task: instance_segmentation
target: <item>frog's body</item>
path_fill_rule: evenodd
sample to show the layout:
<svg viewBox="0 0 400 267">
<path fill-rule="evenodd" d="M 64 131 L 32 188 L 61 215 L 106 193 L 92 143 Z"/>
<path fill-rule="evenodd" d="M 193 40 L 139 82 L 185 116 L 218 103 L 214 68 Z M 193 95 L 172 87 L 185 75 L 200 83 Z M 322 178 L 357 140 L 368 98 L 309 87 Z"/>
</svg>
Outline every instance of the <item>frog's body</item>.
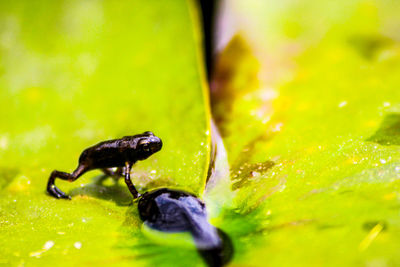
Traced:
<svg viewBox="0 0 400 267">
<path fill-rule="evenodd" d="M 151 133 L 147 132 L 140 135 L 122 137 L 124 138 L 105 141 L 88 148 L 83 151 L 78 162 L 92 168 L 92 169 L 101 168 L 124 167 L 126 162 L 130 162 L 134 163 L 138 160 L 142 160 L 147 158 L 161 149 L 162 143 L 160 139 Z M 142 148 L 143 143 L 147 145 L 146 150 Z"/>
<path fill-rule="evenodd" d="M 139 197 L 139 194 L 130 180 L 130 171 L 133 164 L 139 160 L 144 160 L 161 149 L 162 145 L 162 140 L 149 131 L 138 135 L 124 137 L 120 139 L 109 140 L 97 144 L 84 150 L 79 159 L 79 164 L 76 170 L 72 174 L 61 172 L 56 170 L 52 172 L 47 185 L 47 190 L 49 194 L 57 198 L 71 198 L 56 187 L 54 183 L 56 178 L 67 180 L 71 182 L 77 179 L 86 172 L 95 169 L 102 169 L 107 175 L 122 175 L 122 169 L 124 166 L 125 181 L 134 198 Z M 114 172 L 108 168 L 118 167 L 117 172 Z"/>
</svg>

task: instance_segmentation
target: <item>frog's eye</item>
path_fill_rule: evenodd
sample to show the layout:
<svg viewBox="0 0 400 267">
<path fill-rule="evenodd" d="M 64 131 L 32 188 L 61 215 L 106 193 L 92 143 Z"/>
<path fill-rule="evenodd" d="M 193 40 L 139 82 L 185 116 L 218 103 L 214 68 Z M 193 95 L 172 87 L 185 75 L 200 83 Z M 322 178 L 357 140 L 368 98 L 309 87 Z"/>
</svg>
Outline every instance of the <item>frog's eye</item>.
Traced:
<svg viewBox="0 0 400 267">
<path fill-rule="evenodd" d="M 143 139 L 139 141 L 138 145 L 140 146 L 142 150 L 147 152 L 150 151 L 150 144 L 148 140 Z"/>
<path fill-rule="evenodd" d="M 154 135 L 151 131 L 147 131 L 142 134 L 149 136 L 154 136 Z"/>
</svg>

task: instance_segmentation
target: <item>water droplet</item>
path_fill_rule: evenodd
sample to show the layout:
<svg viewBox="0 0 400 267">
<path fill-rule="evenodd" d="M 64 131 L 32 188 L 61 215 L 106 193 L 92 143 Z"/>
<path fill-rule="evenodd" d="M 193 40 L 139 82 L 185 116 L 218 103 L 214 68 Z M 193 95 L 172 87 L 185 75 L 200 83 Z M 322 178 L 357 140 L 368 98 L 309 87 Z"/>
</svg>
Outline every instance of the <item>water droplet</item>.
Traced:
<svg viewBox="0 0 400 267">
<path fill-rule="evenodd" d="M 347 101 L 343 101 L 339 103 L 338 107 L 341 108 L 347 105 Z"/>
<path fill-rule="evenodd" d="M 54 241 L 50 241 L 52 240 L 48 241 L 44 244 L 43 248 L 44 250 L 48 250 L 54 246 Z"/>
<path fill-rule="evenodd" d="M 387 163 L 386 162 L 386 160 L 384 159 L 380 159 L 380 162 L 383 164 Z"/>
<path fill-rule="evenodd" d="M 76 249 L 81 249 L 82 245 L 82 243 L 80 242 L 76 242 L 75 241 L 74 246 Z"/>
</svg>

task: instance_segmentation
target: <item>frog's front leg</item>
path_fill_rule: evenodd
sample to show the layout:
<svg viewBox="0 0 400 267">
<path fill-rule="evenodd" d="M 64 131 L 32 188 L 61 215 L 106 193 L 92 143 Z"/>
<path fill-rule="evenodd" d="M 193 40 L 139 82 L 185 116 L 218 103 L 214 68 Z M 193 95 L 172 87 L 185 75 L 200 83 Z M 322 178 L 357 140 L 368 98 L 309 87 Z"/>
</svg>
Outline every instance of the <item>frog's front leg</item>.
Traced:
<svg viewBox="0 0 400 267">
<path fill-rule="evenodd" d="M 71 199 L 71 197 L 66 194 L 58 188 L 55 185 L 55 178 L 59 178 L 63 180 L 67 180 L 70 182 L 72 182 L 79 178 L 81 175 L 85 173 L 89 169 L 84 165 L 79 165 L 78 167 L 72 174 L 55 170 L 52 172 L 49 178 L 47 186 L 47 192 L 52 196 L 56 198 L 60 198 Z"/>
<path fill-rule="evenodd" d="M 133 196 L 134 199 L 138 198 L 140 195 L 133 184 L 131 180 L 130 175 L 131 168 L 133 164 L 129 162 L 126 162 L 125 167 L 125 182 L 127 185 L 129 190 Z"/>
</svg>

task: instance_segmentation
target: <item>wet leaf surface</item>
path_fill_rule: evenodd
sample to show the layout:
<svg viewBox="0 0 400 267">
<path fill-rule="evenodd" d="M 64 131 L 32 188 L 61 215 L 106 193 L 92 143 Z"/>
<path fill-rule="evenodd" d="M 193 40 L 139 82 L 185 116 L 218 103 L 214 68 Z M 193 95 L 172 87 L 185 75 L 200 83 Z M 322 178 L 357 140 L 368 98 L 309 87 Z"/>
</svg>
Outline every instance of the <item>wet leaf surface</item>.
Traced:
<svg viewBox="0 0 400 267">
<path fill-rule="evenodd" d="M 399 201 L 400 155 L 398 117 L 400 106 L 400 59 L 398 21 L 399 4 L 389 1 L 360 1 L 327 2 L 315 1 L 285 1 L 278 4 L 267 1 L 231 1 L 228 7 L 233 26 L 238 28 L 238 33 L 220 54 L 216 75 L 212 84 L 213 108 L 226 145 L 235 192 L 236 211 L 225 215 L 218 222 L 236 242 L 237 251 L 235 258 L 236 263 L 254 266 L 393 266 L 400 264 L 398 232 L 400 228 Z M 273 162 L 264 172 L 257 172 L 258 166 L 267 162 Z"/>
<path fill-rule="evenodd" d="M 371 2 L 362 0 L 326 2 L 316 1 L 297 2 L 289 0 L 276 5 L 267 1 L 231 1 L 231 9 L 242 30 L 221 54 L 211 88 L 213 112 L 224 139 L 230 171 L 221 162 L 215 164 L 217 178 L 206 191 L 205 198 L 212 224 L 229 235 L 235 251 L 231 265 L 270 266 L 339 266 L 394 266 L 399 265 L 399 207 L 400 149 L 398 143 L 398 115 L 400 111 L 400 58 L 398 22 L 399 6 L 392 1 Z M 171 234 L 155 231 L 144 225 L 125 185 L 102 177 L 100 172 L 90 172 L 72 184 L 57 181 L 59 186 L 74 197 L 71 201 L 54 200 L 44 193 L 48 176 L 53 169 L 71 171 L 76 167 L 78 156 L 84 148 L 103 140 L 150 130 L 163 139 L 164 146 L 162 151 L 134 167 L 132 177 L 140 192 L 159 187 L 176 187 L 197 194 L 202 194 L 208 169 L 209 141 L 208 111 L 199 56 L 199 33 L 192 2 L 178 1 L 68 2 L 43 1 L 0 3 L 0 113 L 4 119 L 0 120 L 0 228 L 1 240 L 0 265 L 37 265 L 182 266 L 205 265 L 188 233 Z M 231 177 L 233 193 L 226 192 L 226 175 Z"/>
<path fill-rule="evenodd" d="M 74 183 L 56 182 L 61 189 L 73 196 L 72 201 L 56 200 L 45 193 L 47 180 L 52 170 L 71 171 L 77 166 L 79 155 L 84 149 L 101 141 L 139 133 L 150 130 L 163 139 L 163 150 L 144 162 L 139 162 L 133 167 L 132 178 L 141 193 L 160 186 L 177 187 L 196 194 L 203 193 L 206 178 L 209 150 L 209 117 L 199 53 L 199 30 L 193 1 L 120 1 L 116 2 L 98 1 L 18 1 L 14 2 L 0 1 L 0 133 L 0 184 L 1 188 L 0 207 L 0 264 L 17 266 L 28 265 L 42 266 L 101 265 L 120 266 L 145 265 L 150 262 L 146 256 L 164 249 L 162 245 L 156 244 L 142 232 L 142 224 L 131 196 L 122 180 L 116 183 L 110 179 L 104 179 L 99 171 L 89 172 Z M 188 262 L 204 264 L 192 246 L 180 255 Z M 154 261 L 164 261 L 162 255 Z"/>
</svg>

